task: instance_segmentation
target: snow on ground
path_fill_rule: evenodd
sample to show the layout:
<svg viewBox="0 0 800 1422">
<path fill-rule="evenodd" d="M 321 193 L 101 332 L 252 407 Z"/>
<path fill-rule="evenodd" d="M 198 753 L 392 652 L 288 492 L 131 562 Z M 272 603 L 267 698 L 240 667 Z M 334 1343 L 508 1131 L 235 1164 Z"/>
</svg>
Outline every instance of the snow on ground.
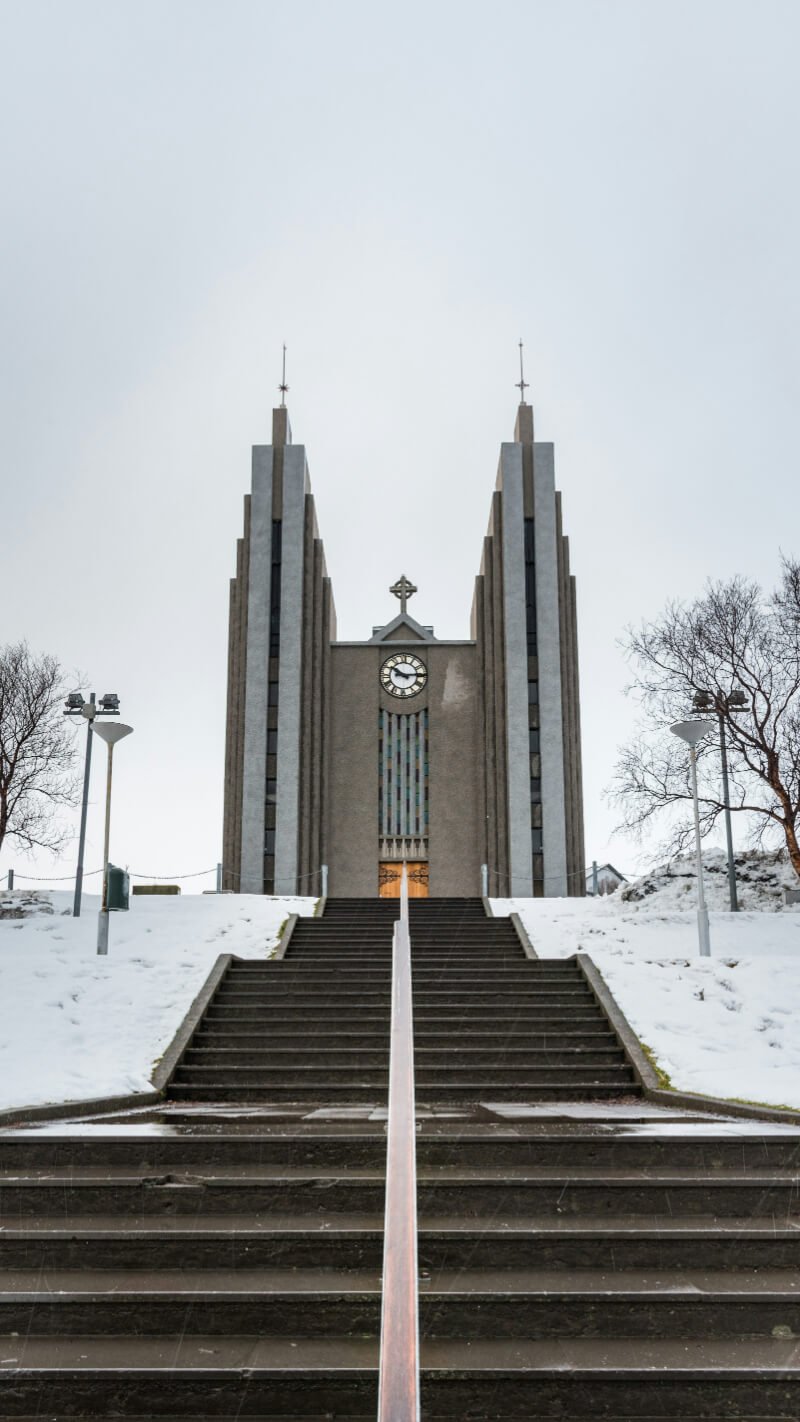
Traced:
<svg viewBox="0 0 800 1422">
<path fill-rule="evenodd" d="M 149 1090 L 154 1065 L 165 1050 L 219 954 L 227 952 L 254 958 L 270 956 L 278 940 L 280 927 L 291 913 L 313 914 L 316 900 L 240 895 L 132 896 L 130 911 L 111 914 L 109 956 L 100 958 L 96 952 L 98 896 L 84 895 L 81 918 L 71 918 L 72 891 L 35 895 L 14 891 L 0 893 L 0 1109 Z"/>
<path fill-rule="evenodd" d="M 590 954 L 638 1036 L 654 1053 L 657 1064 L 676 1088 L 732 1099 L 800 1109 L 800 906 L 784 907 L 782 887 L 798 883 L 779 856 L 750 854 L 736 857 L 742 912 L 729 912 L 723 854 L 712 850 L 704 859 L 710 916 L 711 958 L 701 959 L 698 950 L 694 861 L 683 855 L 614 895 L 596 898 L 492 900 L 496 914 L 517 910 L 539 957 L 564 957 L 579 951 Z"/>
<path fill-rule="evenodd" d="M 698 958 L 693 862 L 684 856 L 650 873 L 621 893 L 597 899 L 494 900 L 495 912 L 519 911 L 539 955 L 556 958 L 583 951 L 592 955 L 631 1024 L 675 1087 L 725 1097 L 800 1108 L 800 906 L 785 909 L 781 889 L 793 880 L 779 856 L 745 855 L 737 858 L 743 911 L 736 916 L 727 911 L 724 858 L 712 850 L 707 859 L 712 959 Z M 313 913 L 316 900 L 230 895 L 132 897 L 130 912 L 111 915 L 109 957 L 96 956 L 97 897 L 85 896 L 81 919 L 71 918 L 71 892 L 23 893 L 0 893 L 0 1109 L 148 1090 L 153 1066 L 168 1045 L 218 955 L 228 951 L 251 957 L 268 957 L 290 912 Z"/>
</svg>

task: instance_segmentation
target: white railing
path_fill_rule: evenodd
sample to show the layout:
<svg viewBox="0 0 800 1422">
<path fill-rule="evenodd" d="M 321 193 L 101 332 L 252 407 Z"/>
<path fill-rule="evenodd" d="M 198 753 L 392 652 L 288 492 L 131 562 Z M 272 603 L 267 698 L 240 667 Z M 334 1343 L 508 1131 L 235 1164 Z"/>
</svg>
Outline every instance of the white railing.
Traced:
<svg viewBox="0 0 800 1422">
<path fill-rule="evenodd" d="M 379 1374 L 378 1422 L 419 1422 L 420 1412 L 416 1182 L 416 1147 L 412 992 L 407 869 L 403 863 L 399 918 L 394 927 L 392 970 L 390 1066 L 389 1078 L 383 1284 Z"/>
</svg>

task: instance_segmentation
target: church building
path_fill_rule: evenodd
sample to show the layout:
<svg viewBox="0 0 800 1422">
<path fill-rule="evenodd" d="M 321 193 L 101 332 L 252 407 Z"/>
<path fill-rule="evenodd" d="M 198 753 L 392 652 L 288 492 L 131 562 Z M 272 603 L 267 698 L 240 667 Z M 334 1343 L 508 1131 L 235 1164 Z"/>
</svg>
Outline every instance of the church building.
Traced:
<svg viewBox="0 0 800 1422">
<path fill-rule="evenodd" d="M 389 590 L 399 599 L 399 613 L 361 642 L 338 641 L 333 597 L 317 523 L 305 449 L 293 443 L 286 406 L 273 410 L 272 444 L 253 447 L 251 492 L 244 499 L 244 526 L 230 592 L 227 724 L 224 800 L 223 887 L 240 893 L 320 894 L 326 865 L 328 894 L 336 897 L 396 895 L 403 860 L 408 863 L 411 893 L 438 897 L 479 895 L 486 884 L 492 897 L 583 895 L 585 879 L 575 581 L 562 528 L 561 494 L 555 489 L 553 444 L 534 440 L 533 408 L 522 400 L 512 441 L 503 444 L 473 601 L 469 640 L 443 641 L 411 614 L 408 603 L 417 590 L 404 573 Z"/>
</svg>

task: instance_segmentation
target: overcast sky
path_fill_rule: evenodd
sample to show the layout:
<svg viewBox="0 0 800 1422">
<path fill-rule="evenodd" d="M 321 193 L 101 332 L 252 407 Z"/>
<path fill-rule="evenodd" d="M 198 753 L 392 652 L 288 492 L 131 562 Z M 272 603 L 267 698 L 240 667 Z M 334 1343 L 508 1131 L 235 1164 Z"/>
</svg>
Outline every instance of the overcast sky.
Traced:
<svg viewBox="0 0 800 1422">
<path fill-rule="evenodd" d="M 469 637 L 469 611 L 501 441 L 513 437 L 518 337 L 523 336 L 538 438 L 552 440 L 578 586 L 587 853 L 627 871 L 650 861 L 654 847 L 612 836 L 616 815 L 602 797 L 635 710 L 623 695 L 627 672 L 616 642 L 625 626 L 736 572 L 773 582 L 780 548 L 799 553 L 797 475 L 800 188 L 798 165 L 800 7 L 795 1 L 515 0 L 384 3 L 224 0 L 30 0 L 1 4 L 3 71 L 0 93 L 2 296 L 2 643 L 23 638 L 82 674 L 84 689 L 117 690 L 135 734 L 118 751 L 111 857 L 144 874 L 188 874 L 220 858 L 228 598 L 253 443 L 267 443 L 285 340 L 294 441 L 306 444 L 342 638 L 360 639 L 398 610 L 387 586 L 405 571 L 421 589 L 410 610 L 444 637 Z M 76 854 L 27 861 L 6 841 L 0 872 L 69 874 Z M 101 863 L 101 765 L 93 779 L 87 869 Z"/>
</svg>

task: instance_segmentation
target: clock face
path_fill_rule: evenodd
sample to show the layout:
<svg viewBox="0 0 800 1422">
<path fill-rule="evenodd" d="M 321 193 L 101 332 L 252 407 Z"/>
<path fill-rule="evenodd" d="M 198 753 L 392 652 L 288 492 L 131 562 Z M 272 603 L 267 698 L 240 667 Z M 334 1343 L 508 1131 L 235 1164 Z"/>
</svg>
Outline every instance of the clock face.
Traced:
<svg viewBox="0 0 800 1422">
<path fill-rule="evenodd" d="M 381 667 L 380 676 L 382 686 L 391 695 L 401 698 L 413 697 L 424 688 L 427 678 L 427 669 L 418 657 L 405 653 L 398 653 L 387 659 Z"/>
</svg>

